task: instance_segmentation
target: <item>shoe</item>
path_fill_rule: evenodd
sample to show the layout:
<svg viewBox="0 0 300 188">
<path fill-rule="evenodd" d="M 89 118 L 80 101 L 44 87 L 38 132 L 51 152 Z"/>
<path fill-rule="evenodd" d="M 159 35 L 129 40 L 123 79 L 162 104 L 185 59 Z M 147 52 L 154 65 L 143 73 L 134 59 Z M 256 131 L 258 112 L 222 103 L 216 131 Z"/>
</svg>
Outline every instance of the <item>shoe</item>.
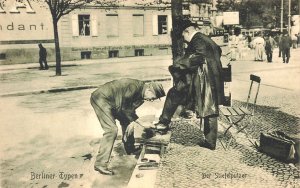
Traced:
<svg viewBox="0 0 300 188">
<path fill-rule="evenodd" d="M 202 147 L 212 150 L 215 150 L 216 148 L 217 147 L 210 144 L 206 141 L 202 142 L 198 144 L 201 148 Z"/>
<path fill-rule="evenodd" d="M 189 110 L 186 110 L 180 114 L 180 116 L 186 119 L 191 119 L 193 116 L 193 111 Z"/>
<path fill-rule="evenodd" d="M 159 122 L 160 123 L 155 124 L 156 130 L 160 131 L 164 131 L 169 129 L 169 126 Z"/>
<path fill-rule="evenodd" d="M 100 173 L 104 175 L 114 175 L 114 173 L 111 169 L 110 171 L 107 167 L 94 167 L 94 170 L 99 172 Z"/>
<path fill-rule="evenodd" d="M 135 146 L 127 148 L 124 146 L 126 154 L 129 155 L 136 155 L 140 153 L 142 149 L 142 147 L 140 146 L 135 147 Z"/>
<path fill-rule="evenodd" d="M 169 126 L 159 122 L 160 123 L 155 124 L 156 128 L 155 126 L 155 131 L 160 134 L 162 135 L 167 134 L 168 130 L 169 130 Z"/>
</svg>

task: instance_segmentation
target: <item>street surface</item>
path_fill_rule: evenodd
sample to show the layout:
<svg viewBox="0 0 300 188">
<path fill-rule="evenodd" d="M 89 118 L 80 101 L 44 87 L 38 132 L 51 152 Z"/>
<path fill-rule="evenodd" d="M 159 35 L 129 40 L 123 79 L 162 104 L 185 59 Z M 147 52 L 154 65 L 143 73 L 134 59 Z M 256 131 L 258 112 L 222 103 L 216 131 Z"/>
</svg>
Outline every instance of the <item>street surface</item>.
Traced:
<svg viewBox="0 0 300 188">
<path fill-rule="evenodd" d="M 136 160 L 133 156 L 125 156 L 119 137 L 115 148 L 111 166 L 117 173 L 114 184 L 106 177 L 93 171 L 93 160 L 99 146 L 99 141 L 103 133 L 96 116 L 89 102 L 90 94 L 97 86 L 110 80 L 128 77 L 146 80 L 160 80 L 166 91 L 171 87 L 170 75 L 167 67 L 172 63 L 170 55 L 161 57 L 125 58 L 120 62 L 116 60 L 102 62 L 98 60 L 76 63 L 72 62 L 63 68 L 63 76 L 59 77 L 54 76 L 54 66 L 47 71 L 38 71 L 37 67 L 27 69 L 25 65 L 0 67 L 0 103 L 2 107 L 0 111 L 1 120 L 0 129 L 1 187 L 126 187 L 131 174 L 126 171 L 117 170 L 119 166 L 133 165 Z M 229 150 L 225 152 L 219 141 L 215 151 L 211 151 L 196 145 L 203 137 L 197 121 L 193 123 L 179 121 L 172 124 L 172 131 L 171 142 L 161 163 L 155 185 L 161 187 L 296 187 L 300 184 L 299 166 L 278 161 L 266 155 L 256 151 L 245 138 L 237 138 Z M 300 88 L 299 84 L 300 76 L 299 49 L 291 49 L 292 58 L 289 64 L 283 64 L 277 56 L 278 51 L 274 51 L 274 63 L 254 62 L 250 57 L 232 62 L 233 80 L 231 87 L 234 105 L 242 104 L 246 99 L 250 83 L 249 74 L 255 74 L 261 77 L 262 83 L 257 102 L 258 106 L 256 115 L 249 130 L 253 138 L 258 139 L 261 132 L 280 130 L 299 137 L 299 99 Z M 138 110 L 138 115 L 143 119 L 157 118 L 163 106 L 164 98 L 160 101 L 146 102 Z M 49 173 L 57 175 L 52 179 L 33 176 L 35 174 Z M 226 125 L 224 118 L 220 116 L 220 135 Z M 64 92 L 54 92 L 61 88 L 65 88 Z M 147 187 L 146 184 L 140 187 Z"/>
</svg>

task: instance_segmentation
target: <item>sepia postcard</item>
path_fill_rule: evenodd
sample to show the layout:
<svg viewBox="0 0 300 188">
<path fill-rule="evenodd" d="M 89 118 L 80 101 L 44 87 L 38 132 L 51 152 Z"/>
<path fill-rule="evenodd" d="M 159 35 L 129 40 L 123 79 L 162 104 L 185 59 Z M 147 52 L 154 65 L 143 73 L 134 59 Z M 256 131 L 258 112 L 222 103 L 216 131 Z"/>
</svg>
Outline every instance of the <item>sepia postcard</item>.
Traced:
<svg viewBox="0 0 300 188">
<path fill-rule="evenodd" d="M 299 83 L 300 79 L 299 0 L 252 1 L 248 0 L 0 0 L 0 188 L 30 187 L 39 188 L 65 187 L 76 188 L 113 188 L 126 187 L 130 188 L 249 187 L 300 187 L 300 180 Z"/>
</svg>

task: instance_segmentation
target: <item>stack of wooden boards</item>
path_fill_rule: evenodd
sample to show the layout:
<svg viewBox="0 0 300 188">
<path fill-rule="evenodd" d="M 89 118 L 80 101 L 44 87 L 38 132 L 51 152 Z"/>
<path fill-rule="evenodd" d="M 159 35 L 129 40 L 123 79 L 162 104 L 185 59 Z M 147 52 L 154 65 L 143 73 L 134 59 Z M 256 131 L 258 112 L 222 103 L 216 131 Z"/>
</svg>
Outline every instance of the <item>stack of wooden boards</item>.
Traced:
<svg viewBox="0 0 300 188">
<path fill-rule="evenodd" d="M 166 148 L 170 141 L 171 132 L 170 131 L 166 133 L 168 134 L 162 135 L 158 134 L 155 136 L 149 139 L 142 139 L 141 142 L 142 146 L 142 150 L 139 157 L 136 165 L 133 172 L 128 184 L 128 188 L 136 188 L 145 187 L 149 188 L 154 187 L 156 179 L 156 176 L 162 155 L 163 155 L 166 149 Z"/>
</svg>

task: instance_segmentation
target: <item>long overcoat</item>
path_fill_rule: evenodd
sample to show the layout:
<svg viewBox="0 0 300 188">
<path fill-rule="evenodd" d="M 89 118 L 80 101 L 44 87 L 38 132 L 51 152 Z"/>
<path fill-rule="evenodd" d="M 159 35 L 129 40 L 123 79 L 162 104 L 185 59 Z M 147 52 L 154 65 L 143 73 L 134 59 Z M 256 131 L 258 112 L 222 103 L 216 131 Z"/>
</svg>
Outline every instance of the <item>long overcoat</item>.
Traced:
<svg viewBox="0 0 300 188">
<path fill-rule="evenodd" d="M 212 40 L 208 37 L 199 32 L 194 35 L 187 48 L 184 57 L 180 60 L 176 62 L 173 66 L 178 68 L 182 70 L 186 70 L 186 81 L 189 88 L 188 97 L 187 97 L 192 105 L 192 109 L 196 111 L 199 117 L 205 117 L 213 115 L 219 115 L 219 110 L 218 105 L 222 105 L 224 101 L 224 81 L 222 71 L 222 64 L 220 59 L 222 52 L 221 48 Z M 172 74 L 172 69 L 170 69 L 170 70 Z"/>
</svg>

